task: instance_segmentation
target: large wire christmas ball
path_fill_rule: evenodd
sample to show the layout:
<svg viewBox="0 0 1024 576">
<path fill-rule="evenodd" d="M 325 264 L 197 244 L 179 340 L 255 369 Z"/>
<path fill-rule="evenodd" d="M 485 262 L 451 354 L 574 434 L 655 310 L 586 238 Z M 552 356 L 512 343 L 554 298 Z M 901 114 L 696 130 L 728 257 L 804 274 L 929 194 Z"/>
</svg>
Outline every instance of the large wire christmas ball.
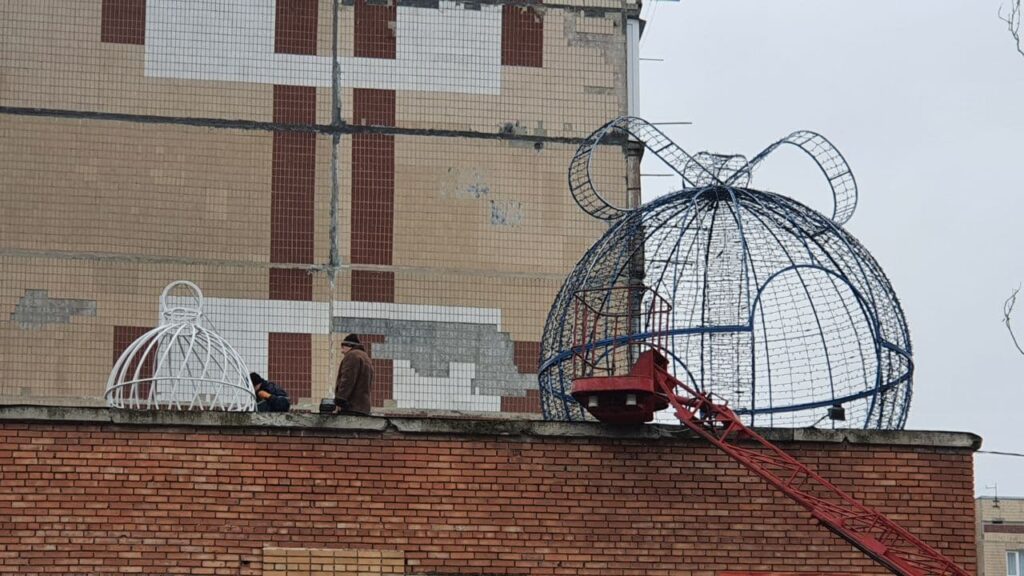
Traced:
<svg viewBox="0 0 1024 576">
<path fill-rule="evenodd" d="M 722 173 L 711 156 L 705 156 L 706 178 L 689 177 L 702 185 L 686 188 L 615 216 L 608 231 L 582 258 L 564 283 L 550 311 L 543 336 L 539 375 L 545 418 L 577 421 L 590 418 L 570 394 L 573 378 L 583 376 L 578 360 L 582 353 L 612 362 L 626 342 L 661 341 L 675 377 L 726 403 L 750 425 L 782 427 L 811 426 L 900 430 L 905 424 L 911 396 L 913 366 L 909 334 L 901 307 L 887 277 L 866 249 L 836 221 L 788 197 L 745 187 L 750 173 L 732 167 Z M 580 325 L 588 321 L 581 308 L 595 317 L 621 319 L 616 323 Z M 603 201 L 577 193 L 579 204 Z M 633 118 L 628 131 L 635 136 L 641 126 Z M 721 170 L 734 157 L 718 157 Z M 837 212 L 849 201 L 836 196 Z M 638 136 L 650 147 L 650 134 Z"/>
</svg>

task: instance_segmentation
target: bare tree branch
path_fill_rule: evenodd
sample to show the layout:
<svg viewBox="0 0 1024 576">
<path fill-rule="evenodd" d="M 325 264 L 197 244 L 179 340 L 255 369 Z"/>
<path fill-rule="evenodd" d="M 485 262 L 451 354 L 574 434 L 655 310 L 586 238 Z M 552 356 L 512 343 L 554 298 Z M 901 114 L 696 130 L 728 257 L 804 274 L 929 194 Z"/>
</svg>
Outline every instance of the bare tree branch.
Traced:
<svg viewBox="0 0 1024 576">
<path fill-rule="evenodd" d="M 1015 305 L 1017 296 L 1022 287 L 1018 286 L 1004 304 L 1004 317 L 1003 321 L 1009 331 L 1014 344 L 1018 351 L 1024 356 L 1024 350 L 1016 338 L 1011 325 L 1011 317 L 1013 309 Z"/>
<path fill-rule="evenodd" d="M 998 14 L 1000 19 L 1006 23 L 1009 32 L 1015 41 L 1018 53 L 1024 56 L 1024 46 L 1022 46 L 1021 37 L 1021 0 L 1012 0 L 1008 13 L 1004 17 L 1002 5 L 999 9 Z"/>
</svg>

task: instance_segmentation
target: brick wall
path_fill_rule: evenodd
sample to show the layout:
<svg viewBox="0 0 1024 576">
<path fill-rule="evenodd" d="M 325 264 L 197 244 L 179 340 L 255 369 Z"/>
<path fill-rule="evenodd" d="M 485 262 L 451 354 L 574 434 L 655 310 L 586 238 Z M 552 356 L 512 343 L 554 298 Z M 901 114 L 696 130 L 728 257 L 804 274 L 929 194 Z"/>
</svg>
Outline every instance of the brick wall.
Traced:
<svg viewBox="0 0 1024 576">
<path fill-rule="evenodd" d="M 223 425 L 189 425 L 188 415 L 126 416 L 116 425 L 105 410 L 79 411 L 100 422 L 26 421 L 0 414 L 0 574 L 62 573 L 225 574 L 573 574 L 717 575 L 726 572 L 801 572 L 886 574 L 853 548 L 813 522 L 809 515 L 703 442 L 685 438 L 657 438 L 653 427 L 631 434 L 591 425 L 365 418 L 323 420 L 315 415 L 234 416 Z M 974 569 L 972 447 L 941 445 L 895 446 L 883 440 L 862 444 L 842 442 L 786 442 L 781 445 L 841 487 L 877 507 L 970 570 Z"/>
</svg>

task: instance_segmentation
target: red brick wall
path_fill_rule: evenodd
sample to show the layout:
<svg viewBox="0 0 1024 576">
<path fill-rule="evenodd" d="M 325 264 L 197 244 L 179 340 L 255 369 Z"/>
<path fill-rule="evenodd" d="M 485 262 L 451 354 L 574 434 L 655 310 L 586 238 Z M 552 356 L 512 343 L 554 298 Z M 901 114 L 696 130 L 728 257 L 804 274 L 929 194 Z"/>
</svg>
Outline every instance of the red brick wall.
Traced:
<svg viewBox="0 0 1024 576">
<path fill-rule="evenodd" d="M 381 1 L 355 0 L 355 22 L 353 39 L 354 55 L 360 57 L 391 59 L 396 59 L 397 1 Z"/>
<path fill-rule="evenodd" d="M 314 203 L 316 180 L 316 137 L 315 133 L 275 131 L 273 137 L 270 220 L 270 263 L 312 264 L 314 260 Z M 276 53 L 310 55 L 316 55 L 318 11 L 318 0 L 275 0 L 275 16 L 274 49 Z M 311 87 L 275 85 L 273 92 L 273 122 L 283 124 L 316 124 L 316 89 Z M 275 300 L 312 300 L 312 277 L 307 270 L 296 268 L 270 268 L 268 298 Z"/>
<path fill-rule="evenodd" d="M 145 23 L 146 7 L 145 0 L 103 0 L 101 7 L 101 42 L 108 43 L 132 44 L 143 45 L 145 38 Z"/>
<path fill-rule="evenodd" d="M 504 4 L 502 14 L 501 61 L 502 65 L 536 67 L 543 67 L 543 19 L 537 9 L 531 6 L 510 4 Z"/>
<path fill-rule="evenodd" d="M 0 573 L 262 574 L 262 546 L 401 550 L 407 574 L 716 575 L 723 572 L 887 573 L 812 521 L 809 515 L 701 441 L 480 435 L 498 423 L 471 423 L 466 434 L 421 435 L 300 428 L 220 428 L 0 422 Z M 803 443 L 784 446 L 839 485 L 883 511 L 972 571 L 974 567 L 972 460 L 970 449 Z"/>
<path fill-rule="evenodd" d="M 113 326 L 113 354 L 111 366 L 113 367 L 127 348 L 138 339 L 154 328 L 152 327 L 130 326 Z M 154 372 L 156 353 L 150 353 L 146 357 L 139 376 L 143 378 L 151 378 Z M 135 378 L 134 374 L 138 367 L 140 357 L 138 353 L 123 372 L 131 375 L 126 379 L 130 380 Z"/>
<path fill-rule="evenodd" d="M 272 376 L 274 382 L 285 388 L 289 395 L 290 400 L 293 404 L 302 398 L 310 398 L 312 394 L 312 338 L 310 334 L 294 333 L 278 333 L 270 332 L 268 336 L 268 374 Z"/>
<path fill-rule="evenodd" d="M 351 263 L 391 266 L 393 255 L 394 202 L 395 180 L 395 136 L 380 134 L 353 134 L 352 142 Z M 395 126 L 395 90 L 353 89 L 353 118 L 355 123 L 362 125 Z M 392 270 L 353 270 L 351 278 L 351 297 L 352 301 L 395 302 L 395 276 Z"/>
<path fill-rule="evenodd" d="M 276 131 L 273 133 L 270 220 L 270 262 L 311 264 L 314 260 L 314 203 L 316 180 L 316 135 L 312 133 Z M 311 125 L 315 123 L 316 93 L 314 88 L 275 85 L 273 93 L 273 118 L 275 123 Z M 307 270 L 295 268 L 272 268 L 269 272 L 269 298 L 277 300 L 312 300 L 312 277 Z M 278 3 L 279 11 L 286 2 Z"/>
<path fill-rule="evenodd" d="M 275 5 L 275 53 L 316 55 L 318 11 L 318 0 L 276 0 Z"/>
</svg>

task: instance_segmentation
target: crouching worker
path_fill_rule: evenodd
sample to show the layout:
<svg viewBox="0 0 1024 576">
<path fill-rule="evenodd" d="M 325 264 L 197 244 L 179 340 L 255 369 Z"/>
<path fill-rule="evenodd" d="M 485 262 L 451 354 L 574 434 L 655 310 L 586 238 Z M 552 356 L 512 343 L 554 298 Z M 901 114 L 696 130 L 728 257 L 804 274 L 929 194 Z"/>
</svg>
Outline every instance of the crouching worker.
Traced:
<svg viewBox="0 0 1024 576">
<path fill-rule="evenodd" d="M 358 336 L 354 334 L 348 334 L 341 343 L 341 349 L 343 356 L 336 381 L 335 394 L 335 406 L 333 414 L 349 414 L 370 415 L 370 390 L 373 382 L 374 372 L 371 360 L 359 340 Z"/>
<path fill-rule="evenodd" d="M 276 384 L 266 380 L 257 373 L 251 372 L 250 377 L 257 400 L 257 411 L 262 412 L 287 412 L 290 407 L 290 401 L 287 393 L 283 388 Z"/>
</svg>

